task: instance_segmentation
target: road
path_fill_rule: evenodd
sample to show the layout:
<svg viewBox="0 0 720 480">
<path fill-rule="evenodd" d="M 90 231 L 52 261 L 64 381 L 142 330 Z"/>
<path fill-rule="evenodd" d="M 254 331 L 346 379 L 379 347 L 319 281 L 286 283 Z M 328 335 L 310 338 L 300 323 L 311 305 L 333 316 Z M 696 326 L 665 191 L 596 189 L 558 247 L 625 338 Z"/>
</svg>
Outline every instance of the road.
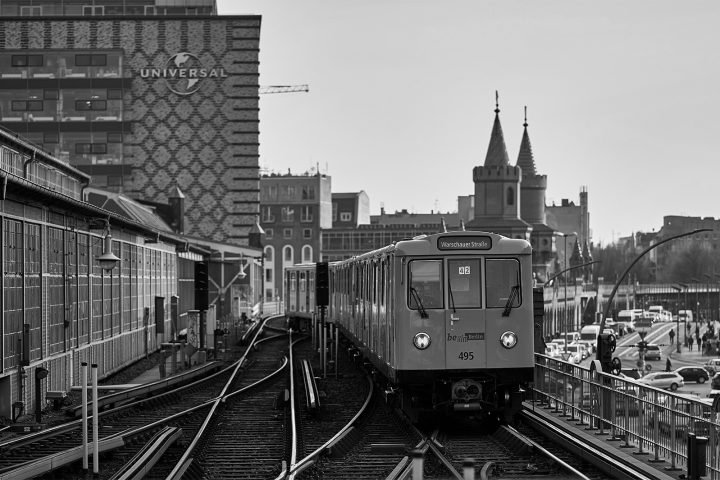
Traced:
<svg viewBox="0 0 720 480">
<path fill-rule="evenodd" d="M 665 370 L 668 355 L 670 358 L 673 370 L 679 367 L 689 365 L 702 365 L 712 357 L 700 354 L 695 344 L 692 353 L 682 344 L 681 353 L 677 353 L 677 345 L 671 345 L 668 333 L 671 329 L 675 331 L 677 341 L 677 323 L 673 322 L 655 323 L 647 334 L 645 339 L 648 343 L 659 344 L 661 351 L 661 360 L 646 361 L 646 370 L 652 372 Z M 636 345 L 640 340 L 639 334 L 635 332 L 617 338 L 617 347 L 613 356 L 620 358 L 623 368 L 638 368 L 639 353 Z M 695 394 L 701 397 L 706 397 L 711 389 L 709 381 L 703 384 L 691 382 L 680 388 L 678 392 L 689 394 Z M 582 365 L 588 366 L 595 356 L 583 360 Z M 691 328 L 694 333 L 695 323 L 691 323 Z M 716 332 L 718 323 L 716 321 Z M 684 340 L 684 333 L 681 338 Z"/>
</svg>

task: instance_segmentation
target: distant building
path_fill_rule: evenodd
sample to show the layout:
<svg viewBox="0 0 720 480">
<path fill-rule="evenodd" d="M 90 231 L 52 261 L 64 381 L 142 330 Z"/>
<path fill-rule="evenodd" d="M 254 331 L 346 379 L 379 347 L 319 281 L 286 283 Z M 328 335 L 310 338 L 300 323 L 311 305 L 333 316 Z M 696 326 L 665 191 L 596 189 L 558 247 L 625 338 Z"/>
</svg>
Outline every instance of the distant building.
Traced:
<svg viewBox="0 0 720 480">
<path fill-rule="evenodd" d="M 185 233 L 215 241 L 247 245 L 249 232 L 257 220 L 259 203 L 259 83 L 260 16 L 218 16 L 214 0 L 4 0 L 0 2 L 0 123 L 92 178 L 92 185 L 134 198 L 166 203 L 177 187 L 184 193 L 186 206 Z"/>
<path fill-rule="evenodd" d="M 265 233 L 264 247 L 265 293 L 265 301 L 271 301 L 282 296 L 284 268 L 293 264 L 320 261 L 320 235 L 323 230 L 332 228 L 332 211 L 331 176 L 320 174 L 293 175 L 289 173 L 284 175 L 274 174 L 262 176 L 260 180 L 261 200 L 260 225 Z"/>
<path fill-rule="evenodd" d="M 370 223 L 370 213 L 369 198 L 365 191 L 345 193 L 332 193 L 332 228 L 351 228 Z"/>
</svg>

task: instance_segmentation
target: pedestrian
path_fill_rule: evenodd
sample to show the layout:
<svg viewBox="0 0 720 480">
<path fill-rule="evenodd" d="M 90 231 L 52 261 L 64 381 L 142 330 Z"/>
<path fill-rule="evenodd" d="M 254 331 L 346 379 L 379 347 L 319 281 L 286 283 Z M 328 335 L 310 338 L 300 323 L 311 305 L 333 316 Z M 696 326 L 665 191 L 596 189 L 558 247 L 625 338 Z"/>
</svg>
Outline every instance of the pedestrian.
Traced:
<svg viewBox="0 0 720 480">
<path fill-rule="evenodd" d="M 691 335 L 688 339 L 688 346 L 690 351 L 692 351 L 693 343 L 694 343 L 694 339 Z"/>
<path fill-rule="evenodd" d="M 699 330 L 699 325 L 696 324 L 695 331 L 696 337 L 699 336 L 700 328 Z"/>
<path fill-rule="evenodd" d="M 696 335 L 696 339 L 698 348 L 698 351 L 701 351 L 701 339 L 699 335 Z"/>
<path fill-rule="evenodd" d="M 674 342 L 675 333 L 673 329 L 671 329 L 668 334 L 670 339 L 670 344 L 672 345 Z"/>
<path fill-rule="evenodd" d="M 666 366 L 665 370 L 666 372 L 670 372 L 672 368 L 672 366 L 669 356 L 666 360 Z"/>
</svg>

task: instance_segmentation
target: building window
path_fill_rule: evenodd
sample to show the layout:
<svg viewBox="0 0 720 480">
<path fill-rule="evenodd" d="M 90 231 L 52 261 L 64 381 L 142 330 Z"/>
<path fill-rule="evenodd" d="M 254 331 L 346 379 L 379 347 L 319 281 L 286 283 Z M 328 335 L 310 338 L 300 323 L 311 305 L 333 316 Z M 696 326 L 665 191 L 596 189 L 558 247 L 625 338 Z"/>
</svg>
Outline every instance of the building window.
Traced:
<svg viewBox="0 0 720 480">
<path fill-rule="evenodd" d="M 286 199 L 294 199 L 295 195 L 295 187 L 292 185 L 286 185 L 284 188 L 284 192 Z"/>
<path fill-rule="evenodd" d="M 265 272 L 265 280 L 266 282 L 270 282 L 274 281 L 272 280 L 273 274 L 272 276 L 273 270 L 271 269 L 266 269 Z"/>
<path fill-rule="evenodd" d="M 332 206 L 332 222 L 336 222 L 338 217 L 338 207 L 337 203 L 333 203 Z"/>
<path fill-rule="evenodd" d="M 306 205 L 307 206 L 302 206 L 301 211 L 301 219 L 300 217 L 301 222 L 312 222 L 313 218 L 313 210 L 312 206 Z"/>
<path fill-rule="evenodd" d="M 262 207 L 262 216 L 261 221 L 264 223 L 271 223 L 275 221 L 275 217 L 272 215 L 272 211 L 270 206 L 264 206 L 266 207 Z"/>
<path fill-rule="evenodd" d="M 514 205 L 514 189 L 511 187 L 509 187 L 507 191 L 507 205 Z"/>
<path fill-rule="evenodd" d="M 12 55 L 11 60 L 11 66 L 16 67 L 39 66 L 43 66 L 43 55 Z"/>
<path fill-rule="evenodd" d="M 75 57 L 75 66 L 107 66 L 107 54 L 77 54 Z"/>
<path fill-rule="evenodd" d="M 305 200 L 311 200 L 315 199 L 315 190 L 314 186 L 310 185 L 307 185 L 302 187 L 302 199 Z"/>
<path fill-rule="evenodd" d="M 104 6 L 83 6 L 83 14 L 84 16 L 88 16 L 99 15 L 99 16 L 104 15 Z"/>
<path fill-rule="evenodd" d="M 352 217 L 352 213 L 350 212 L 342 212 L 340 215 L 340 217 L 341 221 L 346 222 L 347 222 L 351 221 Z"/>
<path fill-rule="evenodd" d="M 283 248 L 283 255 L 284 263 L 288 264 L 292 264 L 294 255 L 293 254 L 293 247 L 288 245 L 284 247 Z"/>
<path fill-rule="evenodd" d="M 76 154 L 103 154 L 107 153 L 107 144 L 103 143 L 76 143 Z"/>
<path fill-rule="evenodd" d="M 20 9 L 20 15 L 23 16 L 41 16 L 42 14 L 42 7 L 40 6 L 21 6 Z"/>
<path fill-rule="evenodd" d="M 147 15 L 156 15 L 157 13 L 156 7 L 154 6 L 145 6 L 144 9 L 144 14 Z"/>
<path fill-rule="evenodd" d="M 312 247 L 308 245 L 304 245 L 302 248 L 302 263 L 308 263 L 312 262 L 312 251 L 313 253 Z"/>
<path fill-rule="evenodd" d="M 311 239 L 312 237 L 312 229 L 306 228 L 304 229 L 303 230 L 303 238 L 306 239 Z"/>
<path fill-rule="evenodd" d="M 123 184 L 123 177 L 118 175 L 108 175 L 107 180 L 107 185 L 110 186 L 122 186 Z"/>
<path fill-rule="evenodd" d="M 13 100 L 11 103 L 11 107 L 12 111 L 43 111 L 43 101 L 39 100 Z"/>
<path fill-rule="evenodd" d="M 108 143 L 122 143 L 123 139 L 122 133 L 120 132 L 108 132 L 107 135 L 107 139 Z"/>
<path fill-rule="evenodd" d="M 294 209 L 291 207 L 282 207 L 281 212 L 281 221 L 286 222 L 293 222 L 294 220 Z"/>
<path fill-rule="evenodd" d="M 108 89 L 107 92 L 107 99 L 112 100 L 121 100 L 122 98 L 122 90 L 120 89 Z"/>
<path fill-rule="evenodd" d="M 107 100 L 75 100 L 75 109 L 78 111 L 95 111 L 99 110 L 103 111 L 107 110 Z"/>
<path fill-rule="evenodd" d="M 266 227 L 265 232 L 266 239 L 272 239 L 273 237 L 273 233 L 274 233 L 272 228 L 267 228 Z"/>
<path fill-rule="evenodd" d="M 283 230 L 283 237 L 286 239 L 288 239 L 292 238 L 293 234 L 293 229 L 291 228 L 286 228 L 284 229 Z"/>
<path fill-rule="evenodd" d="M 274 252 L 274 248 L 271 246 L 267 246 L 264 250 L 265 259 L 266 263 L 271 263 L 273 262 Z"/>
</svg>

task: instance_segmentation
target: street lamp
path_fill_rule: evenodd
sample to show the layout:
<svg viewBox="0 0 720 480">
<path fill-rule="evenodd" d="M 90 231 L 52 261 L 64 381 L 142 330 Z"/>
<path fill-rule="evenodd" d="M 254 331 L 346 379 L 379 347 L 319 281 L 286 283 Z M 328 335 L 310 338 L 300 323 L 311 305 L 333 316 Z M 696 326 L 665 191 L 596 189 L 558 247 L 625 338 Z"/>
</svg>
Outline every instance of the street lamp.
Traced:
<svg viewBox="0 0 720 480">
<path fill-rule="evenodd" d="M 564 277 L 563 281 L 564 285 L 564 305 L 563 324 L 563 328 L 564 334 L 567 334 L 568 328 L 568 319 L 567 296 L 567 277 Z M 568 270 L 567 253 L 567 237 L 574 235 L 577 239 L 577 233 L 566 234 L 561 232 L 554 232 L 554 235 L 562 236 L 564 240 L 564 259 L 563 266 L 564 272 Z M 567 354 L 567 335 L 565 335 L 565 351 Z"/>
<path fill-rule="evenodd" d="M 600 324 L 600 332 L 603 331 L 605 324 L 605 319 L 609 313 L 610 306 L 620 285 L 625 279 L 631 269 L 643 256 L 653 249 L 667 242 L 683 237 L 706 231 L 711 231 L 711 229 L 697 229 L 692 231 L 683 233 L 666 238 L 650 246 L 638 255 L 618 278 L 607 301 Z M 597 360 L 601 360 L 598 352 Z"/>
<path fill-rule="evenodd" d="M 676 348 L 677 353 L 681 353 L 680 340 L 680 320 L 679 297 L 679 293 L 682 287 L 686 287 L 681 284 L 680 283 L 681 287 L 671 286 L 675 291 L 677 295 L 676 306 L 676 310 L 677 314 L 676 318 L 677 342 L 677 350 Z"/>
</svg>

